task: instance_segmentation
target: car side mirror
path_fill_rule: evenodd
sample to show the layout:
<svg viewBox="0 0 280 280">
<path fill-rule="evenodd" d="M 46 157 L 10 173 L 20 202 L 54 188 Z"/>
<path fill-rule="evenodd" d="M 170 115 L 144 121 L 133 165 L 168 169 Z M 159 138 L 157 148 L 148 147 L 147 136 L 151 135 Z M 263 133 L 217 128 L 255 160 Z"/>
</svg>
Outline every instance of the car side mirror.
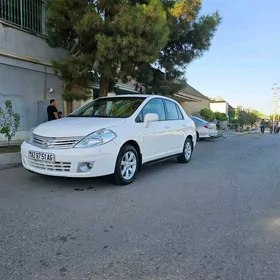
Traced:
<svg viewBox="0 0 280 280">
<path fill-rule="evenodd" d="M 149 127 L 150 122 L 156 122 L 160 119 L 159 118 L 158 114 L 151 113 L 147 113 L 144 118 L 144 123 L 146 128 Z"/>
</svg>

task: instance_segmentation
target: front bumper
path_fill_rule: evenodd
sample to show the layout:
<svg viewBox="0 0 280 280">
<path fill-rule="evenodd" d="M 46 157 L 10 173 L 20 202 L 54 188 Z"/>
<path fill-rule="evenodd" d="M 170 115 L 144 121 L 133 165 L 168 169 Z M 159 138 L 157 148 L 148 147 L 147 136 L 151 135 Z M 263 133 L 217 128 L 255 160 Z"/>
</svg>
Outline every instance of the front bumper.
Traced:
<svg viewBox="0 0 280 280">
<path fill-rule="evenodd" d="M 25 169 L 43 175 L 64 177 L 81 178 L 85 178 L 109 175 L 114 173 L 116 160 L 119 152 L 119 147 L 112 141 L 104 145 L 90 148 L 53 149 L 45 149 L 37 147 L 25 142 L 21 146 L 22 163 Z M 41 153 L 54 154 L 54 162 L 49 162 L 31 158 L 28 151 L 32 151 Z M 80 168 L 80 163 L 88 162 L 92 164 L 92 169 L 83 172 Z"/>
</svg>

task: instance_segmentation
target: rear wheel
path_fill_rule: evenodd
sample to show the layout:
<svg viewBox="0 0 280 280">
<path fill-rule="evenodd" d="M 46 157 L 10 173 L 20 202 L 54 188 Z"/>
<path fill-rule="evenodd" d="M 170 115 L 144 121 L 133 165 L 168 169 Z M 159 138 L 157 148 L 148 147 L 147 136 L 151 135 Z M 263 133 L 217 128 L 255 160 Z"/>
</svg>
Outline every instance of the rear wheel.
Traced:
<svg viewBox="0 0 280 280">
<path fill-rule="evenodd" d="M 183 163 L 188 163 L 191 159 L 193 151 L 193 144 L 191 139 L 189 138 L 187 138 L 184 145 L 183 152 L 181 156 L 177 157 L 178 162 Z"/>
<path fill-rule="evenodd" d="M 116 163 L 114 175 L 114 179 L 116 184 L 119 185 L 127 185 L 133 182 L 139 168 L 139 157 L 138 153 L 134 147 L 130 145 L 126 145 L 121 148 Z"/>
</svg>

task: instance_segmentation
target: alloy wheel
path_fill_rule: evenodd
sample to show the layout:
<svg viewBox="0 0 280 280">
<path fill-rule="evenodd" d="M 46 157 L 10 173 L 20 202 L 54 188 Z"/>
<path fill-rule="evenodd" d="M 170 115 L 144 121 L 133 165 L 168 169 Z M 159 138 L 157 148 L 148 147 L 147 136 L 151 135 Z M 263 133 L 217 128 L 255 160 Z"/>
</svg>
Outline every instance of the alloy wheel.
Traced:
<svg viewBox="0 0 280 280">
<path fill-rule="evenodd" d="M 137 160 L 136 156 L 133 151 L 129 151 L 124 154 L 124 155 L 121 162 L 121 174 L 124 179 L 128 181 L 129 180 L 134 176 L 137 168 Z"/>
<path fill-rule="evenodd" d="M 191 158 L 192 152 L 192 147 L 190 142 L 186 142 L 185 149 L 185 151 L 184 149 L 186 159 L 189 160 Z"/>
</svg>

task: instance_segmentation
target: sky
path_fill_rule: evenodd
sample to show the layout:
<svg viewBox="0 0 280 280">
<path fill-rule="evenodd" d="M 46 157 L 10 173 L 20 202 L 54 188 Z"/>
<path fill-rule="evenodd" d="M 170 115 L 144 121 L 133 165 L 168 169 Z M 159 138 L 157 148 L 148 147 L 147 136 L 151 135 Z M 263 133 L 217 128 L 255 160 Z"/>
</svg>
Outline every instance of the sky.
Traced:
<svg viewBox="0 0 280 280">
<path fill-rule="evenodd" d="M 214 12 L 218 10 L 223 19 L 213 40 L 209 51 L 204 53 L 203 57 L 192 62 L 188 67 L 186 71 L 187 82 L 198 90 L 204 95 L 214 97 L 221 96 L 233 106 L 241 105 L 248 108 L 253 108 L 265 114 L 271 114 L 273 109 L 273 93 L 272 88 L 276 82 L 280 87 L 280 0 L 269 0 L 265 1 L 259 0 L 203 0 L 202 14 Z M 280 89 L 277 97 L 280 98 Z"/>
</svg>

